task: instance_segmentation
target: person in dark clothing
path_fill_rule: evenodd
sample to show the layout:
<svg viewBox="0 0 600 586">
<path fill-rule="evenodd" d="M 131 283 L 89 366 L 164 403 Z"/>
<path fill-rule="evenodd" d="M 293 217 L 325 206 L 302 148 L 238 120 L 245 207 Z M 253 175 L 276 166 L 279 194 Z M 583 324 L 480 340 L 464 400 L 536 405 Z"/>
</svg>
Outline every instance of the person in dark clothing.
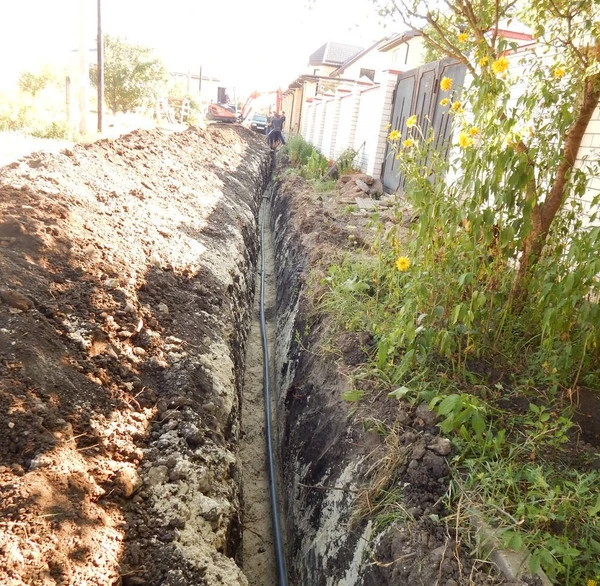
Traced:
<svg viewBox="0 0 600 586">
<path fill-rule="evenodd" d="M 270 148 L 274 149 L 281 144 L 285 144 L 281 131 L 277 129 L 272 129 L 269 133 L 267 137 L 267 142 Z"/>
<path fill-rule="evenodd" d="M 283 119 L 280 115 L 276 113 L 273 117 L 270 124 L 271 129 L 267 137 L 267 141 L 269 145 L 273 149 L 272 143 L 277 142 L 281 144 L 286 144 L 282 133 L 283 123 Z M 277 133 L 276 137 L 269 141 L 269 137 L 275 132 Z"/>
</svg>

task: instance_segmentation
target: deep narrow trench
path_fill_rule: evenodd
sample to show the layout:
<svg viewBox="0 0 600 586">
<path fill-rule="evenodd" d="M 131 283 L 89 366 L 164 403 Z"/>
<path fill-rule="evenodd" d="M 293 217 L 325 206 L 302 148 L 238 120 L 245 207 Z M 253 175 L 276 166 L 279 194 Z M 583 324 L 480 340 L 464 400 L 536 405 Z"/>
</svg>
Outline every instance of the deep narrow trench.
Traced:
<svg viewBox="0 0 600 586">
<path fill-rule="evenodd" d="M 248 339 L 245 382 L 242 406 L 242 436 L 239 455 L 242 462 L 244 505 L 243 569 L 250 586 L 276 586 L 276 564 L 274 552 L 267 464 L 263 385 L 263 354 L 259 314 L 260 278 L 257 278 L 252 323 Z M 274 255 L 268 219 L 266 217 L 264 235 L 265 259 L 265 289 L 264 293 L 265 317 L 270 355 L 272 353 L 275 330 L 275 310 L 276 296 L 274 266 Z"/>
</svg>

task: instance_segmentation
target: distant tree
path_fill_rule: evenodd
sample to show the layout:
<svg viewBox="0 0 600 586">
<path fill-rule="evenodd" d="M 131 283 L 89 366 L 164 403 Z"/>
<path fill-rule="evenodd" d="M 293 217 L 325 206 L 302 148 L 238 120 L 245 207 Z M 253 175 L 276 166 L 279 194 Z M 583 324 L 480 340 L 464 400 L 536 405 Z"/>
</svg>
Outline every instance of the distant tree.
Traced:
<svg viewBox="0 0 600 586">
<path fill-rule="evenodd" d="M 129 43 L 121 38 L 108 35 L 104 36 L 104 92 L 105 100 L 114 113 L 121 111 L 130 111 L 139 106 L 149 99 L 156 99 L 167 80 L 167 69 L 151 48 Z M 93 65 L 90 69 L 90 79 L 93 86 L 97 88 L 97 66 Z"/>
<path fill-rule="evenodd" d="M 41 71 L 37 73 L 29 71 L 25 71 L 19 76 L 18 83 L 19 88 L 23 92 L 30 93 L 33 97 L 40 91 L 52 83 L 56 82 L 56 76 L 48 67 L 44 67 Z"/>
</svg>

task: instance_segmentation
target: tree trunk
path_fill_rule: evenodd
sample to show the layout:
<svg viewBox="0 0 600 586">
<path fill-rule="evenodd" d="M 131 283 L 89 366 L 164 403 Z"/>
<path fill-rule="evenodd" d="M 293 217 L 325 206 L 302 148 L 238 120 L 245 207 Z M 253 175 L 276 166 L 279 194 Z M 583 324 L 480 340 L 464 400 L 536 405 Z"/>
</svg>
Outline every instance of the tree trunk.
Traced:
<svg viewBox="0 0 600 586">
<path fill-rule="evenodd" d="M 531 218 L 532 226 L 531 231 L 523 241 L 519 267 L 516 278 L 513 284 L 512 296 L 518 306 L 522 306 L 527 296 L 527 284 L 533 268 L 540 258 L 545 243 L 552 223 L 557 213 L 563 205 L 566 186 L 569 180 L 569 174 L 573 169 L 580 146 L 590 120 L 600 100 L 600 74 L 595 74 L 586 80 L 583 98 L 575 119 L 564 140 L 564 156 L 558 168 L 554 182 L 544 202 L 540 204 L 536 201 L 533 206 Z"/>
</svg>

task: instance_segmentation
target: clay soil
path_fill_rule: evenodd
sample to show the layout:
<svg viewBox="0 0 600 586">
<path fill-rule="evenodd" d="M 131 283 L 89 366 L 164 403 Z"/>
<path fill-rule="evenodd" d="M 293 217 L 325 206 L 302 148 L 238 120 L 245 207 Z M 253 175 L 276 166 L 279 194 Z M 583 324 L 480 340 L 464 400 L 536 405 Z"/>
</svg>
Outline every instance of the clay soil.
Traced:
<svg viewBox="0 0 600 586">
<path fill-rule="evenodd" d="M 237 441 L 235 401 L 219 390 L 219 368 L 242 372 L 243 346 L 222 357 L 214 349 L 223 336 L 226 347 L 246 326 L 244 310 L 233 305 L 253 288 L 255 257 L 255 220 L 259 206 L 250 189 L 260 187 L 246 167 L 252 153 L 256 170 L 268 157 L 262 144 L 246 130 L 218 126 L 166 136 L 159 131 L 138 131 L 115 141 L 106 140 L 55 155 L 35 154 L 0 170 L 0 585 L 247 584 L 229 557 L 239 545 L 241 526 L 235 510 L 240 500 L 233 442 Z M 197 514 L 203 525 L 194 528 L 213 548 L 195 556 L 203 561 L 192 567 L 182 553 L 202 546 L 184 539 L 191 520 L 185 504 L 195 486 L 205 506 Z M 160 501 L 150 487 L 165 487 L 163 504 L 172 499 L 181 509 L 159 515 Z M 228 260 L 239 254 L 240 273 L 225 274 Z M 191 460 L 204 476 L 188 471 Z M 229 205 L 238 195 L 244 206 Z M 241 380 L 230 374 L 239 393 Z M 229 246 L 234 235 L 239 247 Z"/>
<path fill-rule="evenodd" d="M 240 456 L 242 463 L 244 498 L 243 568 L 250 586 L 276 586 L 277 582 L 272 528 L 268 470 L 267 465 L 264 402 L 264 380 L 263 371 L 264 361 L 259 313 L 260 278 L 257 278 L 253 316 L 248 342 L 246 362 L 246 372 L 242 406 L 242 440 L 240 446 Z M 273 250 L 267 221 L 265 228 L 265 281 L 264 302 L 265 322 L 270 356 L 273 356 L 273 344 L 275 337 L 275 284 Z"/>
</svg>

